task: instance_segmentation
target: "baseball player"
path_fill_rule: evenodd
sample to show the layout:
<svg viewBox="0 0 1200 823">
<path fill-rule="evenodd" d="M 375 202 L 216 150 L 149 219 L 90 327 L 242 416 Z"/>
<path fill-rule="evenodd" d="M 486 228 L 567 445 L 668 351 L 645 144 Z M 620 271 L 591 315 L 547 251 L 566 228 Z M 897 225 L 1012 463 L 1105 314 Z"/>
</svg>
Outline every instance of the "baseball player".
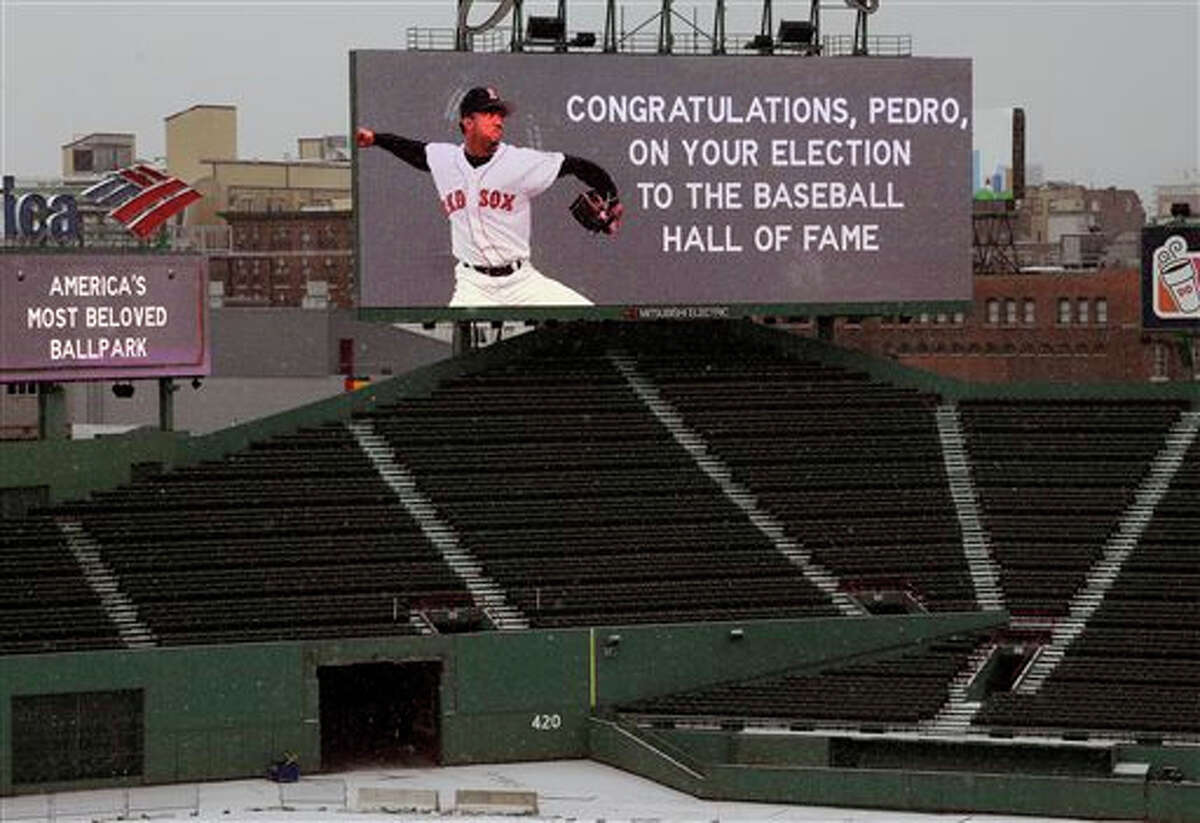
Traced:
<svg viewBox="0 0 1200 823">
<path fill-rule="evenodd" d="M 430 172 L 443 210 L 450 222 L 455 281 L 450 307 L 517 305 L 592 305 L 590 299 L 539 272 L 530 261 L 531 200 L 563 175 L 573 175 L 592 189 L 571 208 L 573 216 L 591 230 L 614 234 L 624 213 L 615 185 L 606 170 L 587 160 L 561 153 L 514 146 L 502 142 L 505 119 L 513 107 L 492 88 L 479 87 L 470 89 L 461 100 L 459 109 L 462 144 L 418 141 L 361 127 L 355 131 L 358 147 L 380 146 L 418 170 Z"/>
</svg>

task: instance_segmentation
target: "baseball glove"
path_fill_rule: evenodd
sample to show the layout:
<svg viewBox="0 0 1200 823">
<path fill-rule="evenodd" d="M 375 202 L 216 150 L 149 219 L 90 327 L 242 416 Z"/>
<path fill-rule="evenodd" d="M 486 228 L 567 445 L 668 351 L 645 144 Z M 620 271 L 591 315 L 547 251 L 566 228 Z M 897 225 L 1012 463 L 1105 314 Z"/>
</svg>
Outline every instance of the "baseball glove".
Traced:
<svg viewBox="0 0 1200 823">
<path fill-rule="evenodd" d="M 572 203 L 569 210 L 574 219 L 588 231 L 596 233 L 614 234 L 619 226 L 624 207 L 616 195 L 605 195 L 594 189 L 579 195 Z"/>
</svg>

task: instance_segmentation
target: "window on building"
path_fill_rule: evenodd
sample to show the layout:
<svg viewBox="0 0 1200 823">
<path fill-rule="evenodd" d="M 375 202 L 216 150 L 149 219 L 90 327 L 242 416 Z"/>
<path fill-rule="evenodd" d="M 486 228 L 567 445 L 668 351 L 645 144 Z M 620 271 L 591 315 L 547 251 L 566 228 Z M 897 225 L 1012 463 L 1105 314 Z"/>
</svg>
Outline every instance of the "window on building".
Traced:
<svg viewBox="0 0 1200 823">
<path fill-rule="evenodd" d="M 1095 320 L 1098 325 L 1106 325 L 1108 321 L 1108 306 L 1106 298 L 1100 297 L 1095 299 Z"/>
<path fill-rule="evenodd" d="M 1062 297 L 1058 299 L 1058 323 L 1061 325 L 1069 325 L 1071 321 L 1071 302 L 1069 298 Z"/>
<path fill-rule="evenodd" d="M 1079 298 L 1077 301 L 1077 319 L 1080 324 L 1085 324 L 1089 323 L 1090 305 L 1090 301 L 1086 298 Z"/>
<path fill-rule="evenodd" d="M 936 314 L 935 319 L 935 323 L 938 325 L 946 325 L 948 318 L 947 313 L 941 312 Z"/>
<path fill-rule="evenodd" d="M 112 146 L 101 146 L 94 149 L 94 171 L 107 171 L 119 168 L 118 161 L 118 147 Z"/>
<path fill-rule="evenodd" d="M 930 315 L 928 312 L 924 312 L 919 315 L 919 323 L 925 325 L 929 324 L 930 320 Z"/>
<path fill-rule="evenodd" d="M 999 323 L 1000 304 L 998 299 L 990 298 L 986 302 L 987 322 L 989 324 L 994 325 Z"/>
<path fill-rule="evenodd" d="M 75 149 L 73 152 L 73 167 L 76 172 L 84 172 L 93 171 L 94 167 L 94 156 L 92 150 L 88 149 Z"/>
<path fill-rule="evenodd" d="M 1015 325 L 1017 322 L 1017 304 L 1015 299 L 1011 298 L 1005 298 L 1005 323 L 1009 325 Z"/>
<path fill-rule="evenodd" d="M 1026 297 L 1023 301 L 1023 322 L 1027 325 L 1034 325 L 1036 321 L 1036 304 L 1034 299 Z"/>
<path fill-rule="evenodd" d="M 1156 341 L 1153 345 L 1153 359 L 1151 381 L 1164 381 L 1168 379 L 1169 356 L 1168 345 L 1160 341 Z"/>
<path fill-rule="evenodd" d="M 954 325 L 959 326 L 963 325 L 965 321 L 965 317 L 964 312 L 960 311 L 955 311 L 952 316 L 952 321 Z"/>
</svg>

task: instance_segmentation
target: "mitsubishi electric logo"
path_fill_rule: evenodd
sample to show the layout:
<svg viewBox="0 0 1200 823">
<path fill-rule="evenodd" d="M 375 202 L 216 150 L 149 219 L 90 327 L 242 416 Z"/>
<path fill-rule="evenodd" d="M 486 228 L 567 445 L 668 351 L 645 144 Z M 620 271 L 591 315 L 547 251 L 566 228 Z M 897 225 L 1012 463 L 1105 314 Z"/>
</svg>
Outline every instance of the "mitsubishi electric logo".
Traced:
<svg viewBox="0 0 1200 823">
<path fill-rule="evenodd" d="M 82 192 L 83 199 L 101 206 L 113 206 L 108 216 L 120 223 L 131 233 L 141 239 L 147 238 L 168 219 L 203 197 L 180 179 L 166 175 L 146 164 L 138 164 L 109 173 L 105 179 Z"/>
</svg>

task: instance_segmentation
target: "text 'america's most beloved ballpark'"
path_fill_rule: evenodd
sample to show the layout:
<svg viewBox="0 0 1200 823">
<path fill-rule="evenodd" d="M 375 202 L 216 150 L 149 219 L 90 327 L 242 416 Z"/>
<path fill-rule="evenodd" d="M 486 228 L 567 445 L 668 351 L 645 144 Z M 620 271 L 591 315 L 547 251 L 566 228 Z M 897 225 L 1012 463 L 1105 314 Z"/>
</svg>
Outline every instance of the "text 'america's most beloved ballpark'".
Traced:
<svg viewBox="0 0 1200 823">
<path fill-rule="evenodd" d="M 107 379 L 165 376 L 204 376 L 209 368 L 204 260 L 196 256 L 137 256 L 74 254 L 52 255 L 26 254 L 0 256 L 0 381 Z"/>
</svg>

